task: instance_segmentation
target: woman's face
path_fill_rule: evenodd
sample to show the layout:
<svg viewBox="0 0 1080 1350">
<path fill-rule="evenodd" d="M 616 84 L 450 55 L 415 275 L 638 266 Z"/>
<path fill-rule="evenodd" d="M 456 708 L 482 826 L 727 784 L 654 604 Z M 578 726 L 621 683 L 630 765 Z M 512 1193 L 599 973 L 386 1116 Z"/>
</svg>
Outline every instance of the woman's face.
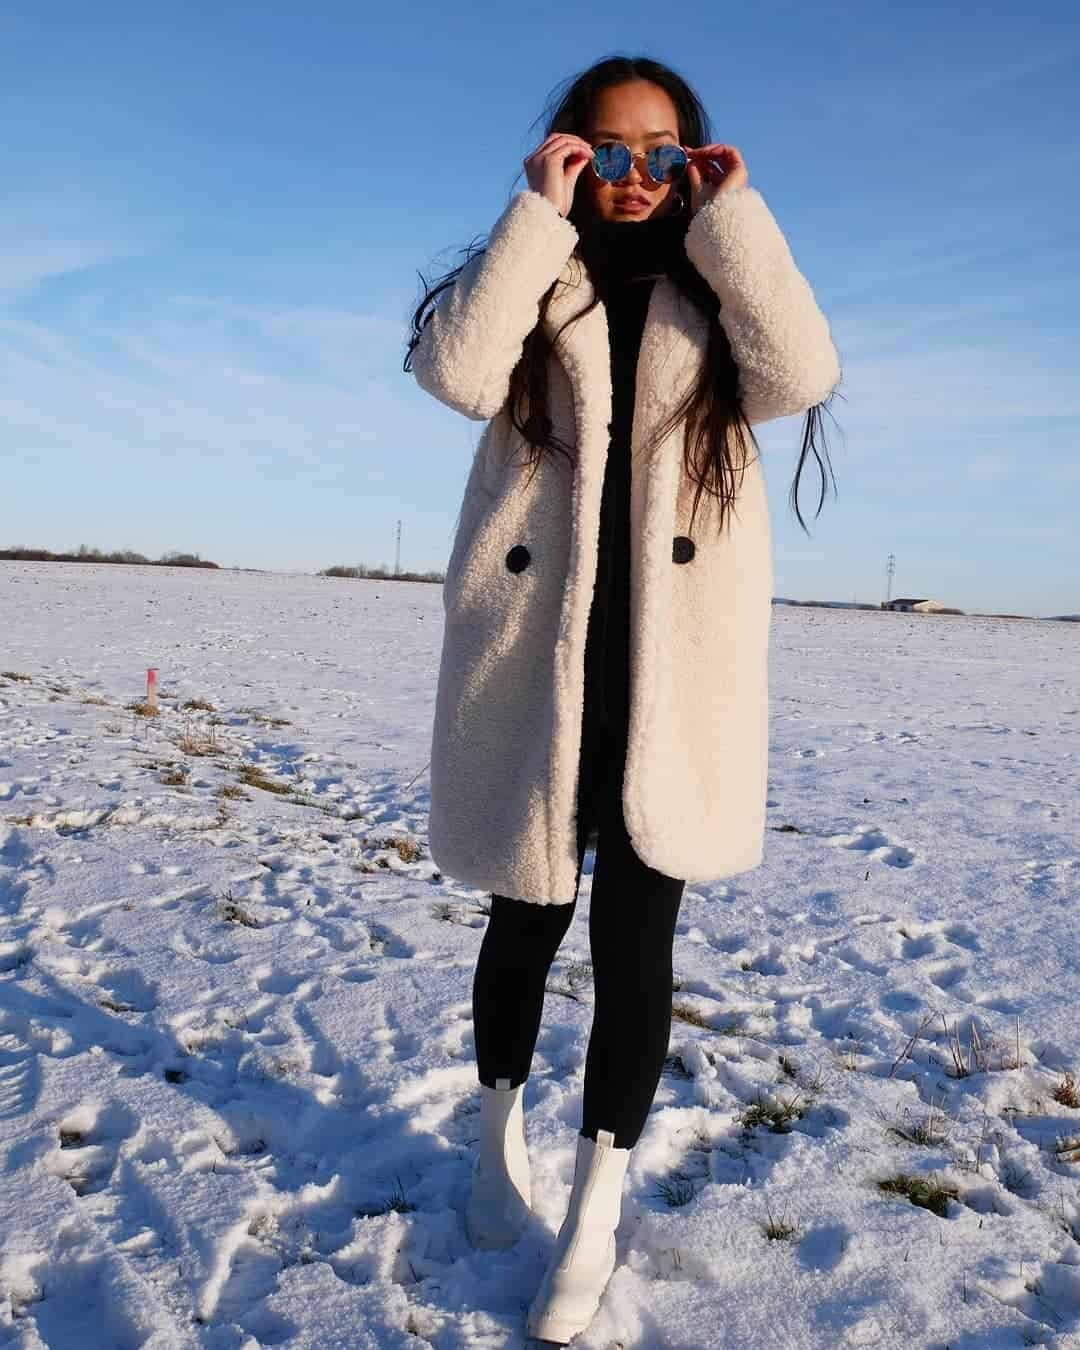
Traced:
<svg viewBox="0 0 1080 1350">
<path fill-rule="evenodd" d="M 623 141 L 634 154 L 643 154 L 656 145 L 680 143 L 676 106 L 667 92 L 650 81 L 634 79 L 605 89 L 595 98 L 587 124 L 581 134 L 594 147 L 606 141 Z M 588 165 L 578 179 L 577 192 L 584 192 L 591 215 L 604 220 L 632 221 L 672 213 L 679 205 L 674 200 L 677 183 L 656 184 L 646 175 L 644 160 L 635 160 L 626 177 L 615 183 L 602 181 Z M 646 198 L 647 205 L 641 210 L 627 210 L 627 201 L 633 197 Z"/>
</svg>

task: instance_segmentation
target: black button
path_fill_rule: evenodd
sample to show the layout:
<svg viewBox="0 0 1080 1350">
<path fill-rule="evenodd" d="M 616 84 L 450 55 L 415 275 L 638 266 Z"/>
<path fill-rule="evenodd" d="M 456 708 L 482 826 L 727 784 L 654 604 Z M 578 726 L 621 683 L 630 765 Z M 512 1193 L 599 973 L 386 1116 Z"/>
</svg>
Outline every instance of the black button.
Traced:
<svg viewBox="0 0 1080 1350">
<path fill-rule="evenodd" d="M 673 541 L 672 557 L 674 562 L 681 564 L 689 562 L 695 555 L 695 544 L 691 538 L 684 536 L 676 536 Z"/>
<path fill-rule="evenodd" d="M 523 545 L 519 544 L 512 547 L 506 555 L 506 565 L 513 573 L 520 573 L 528 566 L 531 556 L 529 550 Z"/>
</svg>

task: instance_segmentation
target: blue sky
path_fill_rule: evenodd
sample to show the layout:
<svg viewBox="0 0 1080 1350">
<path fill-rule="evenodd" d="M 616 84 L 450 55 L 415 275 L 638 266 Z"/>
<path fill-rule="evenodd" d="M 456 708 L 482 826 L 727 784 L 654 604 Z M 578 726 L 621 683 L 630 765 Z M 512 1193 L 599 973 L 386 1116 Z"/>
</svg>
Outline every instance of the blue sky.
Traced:
<svg viewBox="0 0 1080 1350">
<path fill-rule="evenodd" d="M 0 543 L 197 551 L 224 564 L 310 571 L 335 562 L 393 563 L 395 523 L 402 520 L 402 566 L 442 569 L 480 427 L 429 398 L 401 368 L 407 324 L 426 278 L 447 270 L 526 185 L 521 162 L 544 137 L 537 119 L 555 85 L 605 55 L 646 54 L 673 64 L 701 93 L 717 139 L 737 145 L 829 318 L 844 368 L 843 392 L 824 421 L 837 484 L 815 522 L 818 470 L 808 463 L 800 494 L 811 537 L 801 531 L 787 500 L 800 446 L 800 417 L 758 428 L 772 502 L 777 595 L 876 602 L 885 596 L 887 554 L 897 555 L 893 595 L 930 595 L 968 610 L 1080 612 L 1080 341 L 1080 94 L 1080 19 L 1074 4 L 692 5 L 678 13 L 639 4 L 413 5 L 81 4 L 8 3 L 0 16 L 0 450 Z"/>
</svg>

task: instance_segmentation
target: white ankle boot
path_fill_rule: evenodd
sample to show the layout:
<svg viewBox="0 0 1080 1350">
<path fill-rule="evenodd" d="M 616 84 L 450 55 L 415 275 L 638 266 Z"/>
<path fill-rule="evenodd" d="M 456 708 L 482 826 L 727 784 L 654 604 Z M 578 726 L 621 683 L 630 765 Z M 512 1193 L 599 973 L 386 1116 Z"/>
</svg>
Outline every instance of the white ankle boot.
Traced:
<svg viewBox="0 0 1080 1350">
<path fill-rule="evenodd" d="M 473 1171 L 471 1192 L 466 1213 L 466 1233 L 472 1245 L 481 1250 L 499 1250 L 511 1246 L 520 1235 L 531 1211 L 530 1167 L 525 1143 L 522 1098 L 524 1084 L 512 1089 L 508 1079 L 498 1079 L 495 1089 L 480 1085 L 481 1098 L 479 1155 Z"/>
<path fill-rule="evenodd" d="M 590 1324 L 599 1306 L 600 1299 L 616 1264 L 615 1231 L 620 1217 L 622 1189 L 631 1150 L 614 1148 L 614 1133 L 599 1129 L 596 1143 L 579 1134 L 574 1177 L 567 1215 L 559 1231 L 549 1265 L 531 1307 L 528 1320 L 529 1337 L 565 1345 Z"/>
</svg>

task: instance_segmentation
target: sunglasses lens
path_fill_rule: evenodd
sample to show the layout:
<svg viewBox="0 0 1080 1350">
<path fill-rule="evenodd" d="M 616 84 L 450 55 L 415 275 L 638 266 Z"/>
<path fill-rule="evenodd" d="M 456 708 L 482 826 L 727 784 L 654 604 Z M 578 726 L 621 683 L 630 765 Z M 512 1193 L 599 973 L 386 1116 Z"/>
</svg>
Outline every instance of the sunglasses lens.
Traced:
<svg viewBox="0 0 1080 1350">
<path fill-rule="evenodd" d="M 606 182 L 615 182 L 621 180 L 630 172 L 632 160 L 629 148 L 622 143 L 612 142 L 596 148 L 594 152 L 593 165 L 598 176 Z"/>
<path fill-rule="evenodd" d="M 657 182 L 669 182 L 676 178 L 685 168 L 688 162 L 688 158 L 684 151 L 677 145 L 666 144 L 655 148 L 649 152 L 647 163 L 650 176 Z"/>
</svg>

